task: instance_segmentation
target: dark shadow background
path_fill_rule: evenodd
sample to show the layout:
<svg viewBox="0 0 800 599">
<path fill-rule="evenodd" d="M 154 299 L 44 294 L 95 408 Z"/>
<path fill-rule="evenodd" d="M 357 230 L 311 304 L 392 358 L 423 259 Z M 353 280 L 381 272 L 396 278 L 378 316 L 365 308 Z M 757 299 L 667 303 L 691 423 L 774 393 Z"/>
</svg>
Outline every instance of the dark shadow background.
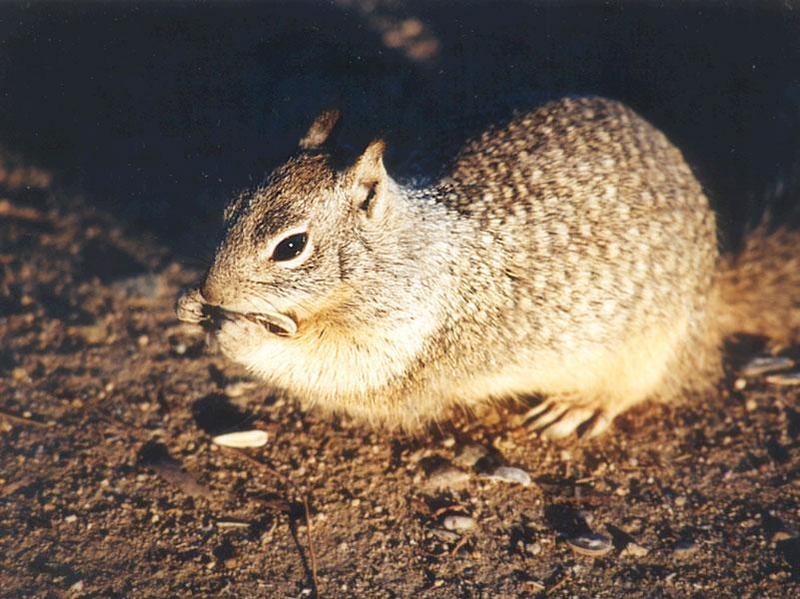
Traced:
<svg viewBox="0 0 800 599">
<path fill-rule="evenodd" d="M 768 205 L 781 220 L 800 199 L 800 3 L 763 0 L 756 3 L 603 3 L 546 5 L 527 2 L 411 2 L 343 0 L 332 2 L 235 4 L 0 4 L 0 143 L 59 173 L 60 183 L 83 194 L 90 204 L 115 214 L 131 232 L 152 235 L 180 258 L 196 257 L 218 230 L 222 205 L 233 192 L 258 183 L 269 168 L 285 157 L 319 108 L 337 104 L 345 110 L 342 142 L 358 147 L 379 131 L 389 140 L 389 164 L 399 171 L 413 150 L 454 146 L 490 121 L 536 104 L 544 94 L 595 93 L 623 99 L 667 132 L 689 158 L 720 211 L 727 239 L 735 240 L 744 223 L 755 221 Z M 386 44 L 384 24 L 414 17 L 438 43 L 438 52 L 424 61 Z M 443 134 L 454 120 L 461 128 Z"/>
</svg>

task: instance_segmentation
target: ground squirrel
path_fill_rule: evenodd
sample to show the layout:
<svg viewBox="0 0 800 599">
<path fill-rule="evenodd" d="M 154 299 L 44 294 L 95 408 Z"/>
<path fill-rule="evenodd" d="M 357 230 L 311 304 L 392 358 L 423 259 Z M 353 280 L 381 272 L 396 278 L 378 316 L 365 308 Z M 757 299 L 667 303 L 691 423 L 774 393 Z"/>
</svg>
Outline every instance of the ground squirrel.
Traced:
<svg viewBox="0 0 800 599">
<path fill-rule="evenodd" d="M 715 216 L 703 191 L 681 154 L 663 134 L 623 104 L 602 98 L 565 98 L 520 115 L 466 143 L 444 175 L 431 185 L 400 184 L 387 174 L 383 163 L 384 141 L 373 141 L 347 168 L 337 166 L 329 138 L 340 116 L 333 110 L 319 115 L 290 159 L 272 173 L 263 187 L 237 197 L 225 210 L 225 236 L 201 285 L 178 298 L 178 318 L 206 324 L 223 354 L 307 403 L 408 430 L 444 415 L 456 405 L 473 411 L 494 399 L 546 397 L 531 414 L 540 430 L 552 437 L 601 432 L 618 413 L 647 398 L 671 400 L 716 383 L 721 372 L 721 343 L 725 335 L 738 331 L 793 339 L 800 329 L 800 260 L 791 243 L 800 238 L 788 231 L 753 233 L 739 256 L 719 256 Z"/>
</svg>

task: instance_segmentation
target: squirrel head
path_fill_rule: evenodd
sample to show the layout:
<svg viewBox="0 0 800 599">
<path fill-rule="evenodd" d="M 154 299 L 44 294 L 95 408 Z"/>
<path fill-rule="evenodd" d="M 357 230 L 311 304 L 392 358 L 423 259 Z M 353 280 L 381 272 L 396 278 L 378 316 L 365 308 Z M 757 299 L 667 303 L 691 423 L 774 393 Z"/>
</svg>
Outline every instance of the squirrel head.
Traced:
<svg viewBox="0 0 800 599">
<path fill-rule="evenodd" d="M 263 186 L 234 199 L 225 210 L 225 233 L 200 289 L 205 303 L 232 312 L 260 316 L 288 334 L 296 333 L 298 325 L 326 310 L 344 310 L 347 303 L 359 301 L 356 283 L 366 276 L 375 277 L 397 207 L 393 191 L 396 187 L 383 165 L 384 141 L 378 140 L 371 142 L 358 157 L 342 170 L 332 156 L 331 138 L 340 116 L 338 111 L 326 111 L 320 114 L 300 141 L 296 152 L 283 164 L 272 172 Z"/>
</svg>

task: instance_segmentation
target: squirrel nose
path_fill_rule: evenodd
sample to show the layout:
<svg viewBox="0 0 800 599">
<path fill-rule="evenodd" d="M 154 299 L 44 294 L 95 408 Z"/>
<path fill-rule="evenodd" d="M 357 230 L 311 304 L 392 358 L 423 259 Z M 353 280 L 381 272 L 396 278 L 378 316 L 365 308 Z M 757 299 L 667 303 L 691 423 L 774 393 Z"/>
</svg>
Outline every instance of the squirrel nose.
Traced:
<svg viewBox="0 0 800 599">
<path fill-rule="evenodd" d="M 224 302 L 224 286 L 221 282 L 219 277 L 214 274 L 213 270 L 210 270 L 206 275 L 200 287 L 200 294 L 209 305 L 222 305 Z"/>
</svg>

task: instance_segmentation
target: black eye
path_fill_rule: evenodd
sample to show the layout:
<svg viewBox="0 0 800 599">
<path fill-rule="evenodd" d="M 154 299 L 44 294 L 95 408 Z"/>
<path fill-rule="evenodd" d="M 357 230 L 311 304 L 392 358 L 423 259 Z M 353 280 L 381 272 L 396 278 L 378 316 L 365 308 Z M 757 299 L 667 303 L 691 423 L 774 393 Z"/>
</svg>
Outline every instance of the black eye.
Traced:
<svg viewBox="0 0 800 599">
<path fill-rule="evenodd" d="M 306 245 L 307 241 L 307 233 L 304 232 L 291 235 L 282 240 L 275 248 L 272 255 L 272 259 L 276 261 L 287 261 L 296 257 L 302 252 Z"/>
</svg>

